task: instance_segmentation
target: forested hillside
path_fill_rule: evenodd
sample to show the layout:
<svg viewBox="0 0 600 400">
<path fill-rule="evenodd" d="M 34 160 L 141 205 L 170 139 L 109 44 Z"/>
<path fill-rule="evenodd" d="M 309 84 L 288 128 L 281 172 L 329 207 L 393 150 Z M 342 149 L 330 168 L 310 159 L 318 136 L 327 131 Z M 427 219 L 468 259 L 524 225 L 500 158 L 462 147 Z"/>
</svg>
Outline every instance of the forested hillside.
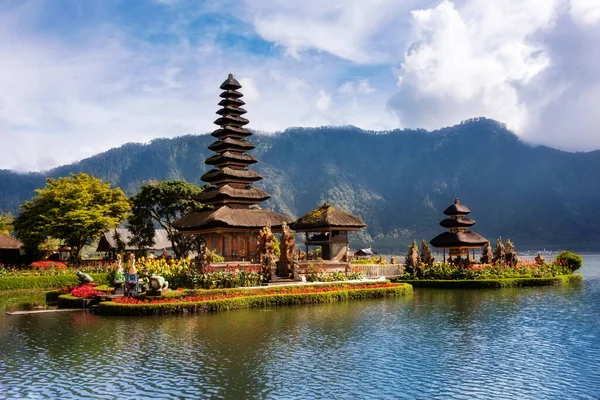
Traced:
<svg viewBox="0 0 600 400">
<path fill-rule="evenodd" d="M 443 218 L 442 211 L 458 196 L 472 211 L 472 216 L 478 223 L 472 229 L 493 240 L 500 235 L 516 242 L 518 249 L 569 248 L 576 250 L 600 250 L 600 151 L 585 153 L 571 153 L 525 144 L 500 124 L 492 120 L 478 119 L 433 132 L 410 130 L 384 132 L 366 132 L 353 127 L 293 128 L 272 136 L 254 135 L 251 139 L 257 147 L 252 153 L 260 162 L 254 167 L 266 177 L 260 184 L 273 198 L 263 205 L 293 216 L 299 216 L 325 200 L 359 215 L 369 224 L 364 238 L 381 251 L 402 250 L 412 238 L 428 240 L 444 229 L 437 225 Z M 45 177 L 58 177 L 81 171 L 108 180 L 131 196 L 142 182 L 153 179 L 181 179 L 200 184 L 199 178 L 207 169 L 204 160 L 211 154 L 206 148 L 215 139 L 208 135 L 190 136 L 171 139 L 157 139 L 148 144 L 128 144 L 73 164 L 60 167 L 44 173 L 19 174 L 0 170 L 0 210 L 17 212 L 19 204 L 33 196 L 33 190 L 43 186 Z"/>
</svg>

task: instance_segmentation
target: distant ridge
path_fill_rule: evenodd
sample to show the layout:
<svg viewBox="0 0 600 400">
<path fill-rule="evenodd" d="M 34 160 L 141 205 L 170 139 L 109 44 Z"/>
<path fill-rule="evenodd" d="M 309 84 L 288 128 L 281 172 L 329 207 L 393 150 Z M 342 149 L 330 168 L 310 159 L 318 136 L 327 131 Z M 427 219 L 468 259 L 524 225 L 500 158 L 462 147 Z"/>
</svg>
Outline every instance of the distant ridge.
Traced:
<svg viewBox="0 0 600 400">
<path fill-rule="evenodd" d="M 553 249 L 600 250 L 600 181 L 597 177 L 600 166 L 600 151 L 585 153 L 571 153 L 545 147 L 526 144 L 497 121 L 481 118 L 431 132 L 423 130 L 365 131 L 354 127 L 291 128 L 274 135 L 256 135 L 253 141 L 257 148 L 250 153 L 261 161 L 256 168 L 265 179 L 257 185 L 273 196 L 264 206 L 292 216 L 300 216 L 326 201 L 361 217 L 369 225 L 363 240 L 373 240 L 376 251 L 404 251 L 411 238 L 429 240 L 441 231 L 438 225 L 441 212 L 456 196 L 468 204 L 477 223 L 476 231 L 491 239 L 501 235 L 516 242 L 517 250 Z M 181 179 L 200 184 L 200 176 L 209 170 L 203 161 L 212 154 L 207 148 L 213 138 L 208 135 L 190 135 L 169 139 L 157 139 L 147 144 L 127 144 L 73 164 L 59 167 L 43 173 L 17 173 L 0 169 L 0 210 L 16 213 L 20 204 L 32 196 L 34 189 L 43 187 L 45 178 L 64 176 L 74 172 L 85 172 L 110 181 L 131 196 L 144 181 L 156 179 Z"/>
</svg>

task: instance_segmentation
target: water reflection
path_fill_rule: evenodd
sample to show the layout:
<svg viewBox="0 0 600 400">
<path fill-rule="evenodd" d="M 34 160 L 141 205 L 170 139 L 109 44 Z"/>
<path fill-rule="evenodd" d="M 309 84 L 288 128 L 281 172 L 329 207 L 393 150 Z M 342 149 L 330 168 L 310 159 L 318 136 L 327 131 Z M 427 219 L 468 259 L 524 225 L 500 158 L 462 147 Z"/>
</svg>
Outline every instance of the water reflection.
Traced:
<svg viewBox="0 0 600 400">
<path fill-rule="evenodd" d="M 597 306 L 600 296 L 600 261 L 587 266 L 585 285 L 580 286 L 493 290 L 417 290 L 412 298 L 407 298 L 261 310 L 243 310 L 217 314 L 179 317 L 103 318 L 87 313 L 47 314 L 22 317 L 0 317 L 0 398 L 97 398 L 134 397 L 179 398 L 183 397 L 242 398 L 530 398 L 596 398 L 600 396 L 600 310 Z"/>
</svg>

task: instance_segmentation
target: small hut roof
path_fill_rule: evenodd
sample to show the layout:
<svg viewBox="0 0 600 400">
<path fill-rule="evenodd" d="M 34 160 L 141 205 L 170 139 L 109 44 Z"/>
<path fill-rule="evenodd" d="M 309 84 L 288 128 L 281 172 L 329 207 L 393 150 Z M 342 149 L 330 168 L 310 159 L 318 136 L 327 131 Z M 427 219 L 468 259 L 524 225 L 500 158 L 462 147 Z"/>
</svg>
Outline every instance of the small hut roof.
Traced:
<svg viewBox="0 0 600 400">
<path fill-rule="evenodd" d="M 291 223 L 291 218 L 266 209 L 240 209 L 224 206 L 215 210 L 199 212 L 188 215 L 174 222 L 173 225 L 176 229 L 183 231 L 197 231 L 208 230 L 218 228 L 230 228 L 261 229 L 269 223 L 273 229 L 281 229 L 282 223 Z"/>
<path fill-rule="evenodd" d="M 154 237 L 154 245 L 148 248 L 152 250 L 172 249 L 172 244 L 169 239 L 166 230 L 162 229 L 156 229 Z M 117 242 L 115 238 L 115 229 L 105 232 L 101 238 L 96 251 L 100 252 L 112 250 L 118 248 Z M 137 247 L 131 246 L 127 243 L 130 241 L 132 234 L 128 229 L 118 228 L 116 230 L 120 239 L 125 245 L 125 251 L 132 251 L 137 250 Z"/>
<path fill-rule="evenodd" d="M 373 256 L 374 254 L 374 253 L 371 248 L 368 248 L 364 249 L 360 249 L 354 252 L 354 256 Z"/>
<path fill-rule="evenodd" d="M 20 249 L 23 245 L 20 241 L 5 234 L 1 233 L 0 234 L 0 249 L 4 250 L 13 249 Z"/>
<path fill-rule="evenodd" d="M 453 204 L 446 209 L 443 213 L 448 216 L 463 215 L 469 214 L 471 212 L 465 205 L 461 204 L 458 198 L 456 198 Z"/>
<path fill-rule="evenodd" d="M 306 214 L 298 219 L 290 225 L 293 230 L 298 231 L 313 231 L 327 230 L 333 228 L 341 230 L 359 230 L 367 225 L 360 218 L 338 209 L 329 204 L 325 203 L 322 206 Z"/>
<path fill-rule="evenodd" d="M 472 231 L 467 231 L 463 232 L 456 232 L 458 233 L 445 232 L 437 236 L 430 241 L 431 245 L 437 248 L 478 248 L 487 243 L 487 239 Z"/>
<path fill-rule="evenodd" d="M 446 228 L 459 228 L 463 227 L 467 228 L 475 224 L 476 222 L 472 219 L 470 218 L 460 217 L 455 219 L 449 218 L 442 220 L 439 225 Z"/>
<path fill-rule="evenodd" d="M 210 187 L 201 192 L 196 198 L 199 202 L 210 202 L 228 199 L 235 200 L 250 200 L 258 202 L 266 200 L 270 198 L 270 195 L 261 189 L 253 187 L 243 188 L 236 188 L 227 184 L 220 187 Z"/>
</svg>

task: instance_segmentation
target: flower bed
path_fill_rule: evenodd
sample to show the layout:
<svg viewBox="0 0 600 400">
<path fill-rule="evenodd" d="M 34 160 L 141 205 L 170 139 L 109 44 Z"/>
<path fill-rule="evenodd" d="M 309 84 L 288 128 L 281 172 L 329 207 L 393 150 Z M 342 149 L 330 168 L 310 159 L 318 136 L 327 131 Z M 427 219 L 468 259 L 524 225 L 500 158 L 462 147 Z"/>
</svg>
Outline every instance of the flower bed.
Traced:
<svg viewBox="0 0 600 400">
<path fill-rule="evenodd" d="M 326 272 L 324 268 L 317 266 L 313 265 L 309 265 L 304 271 L 301 271 L 301 274 L 304 274 L 308 282 L 333 282 L 349 280 L 358 280 L 364 278 L 365 276 L 364 272 L 359 268 L 361 267 L 353 266 L 351 267 L 350 271 L 346 272 L 342 271 Z"/>
<path fill-rule="evenodd" d="M 29 265 L 29 269 L 42 270 L 56 269 L 59 270 L 65 270 L 67 269 L 67 265 L 61 262 L 57 261 L 35 261 Z"/>
<path fill-rule="evenodd" d="M 149 315 L 194 313 L 222 311 L 243 308 L 276 306 L 298 304 L 311 304 L 360 299 L 388 297 L 408 295 L 412 293 L 412 285 L 393 283 L 387 282 L 357 283 L 338 283 L 331 285 L 305 285 L 283 286 L 273 288 L 194 291 L 185 291 L 180 294 L 180 298 L 167 297 L 162 299 L 151 300 L 147 298 L 142 300 L 134 299 L 125 299 L 118 301 L 104 302 L 99 305 L 98 312 L 102 315 Z"/>
</svg>

